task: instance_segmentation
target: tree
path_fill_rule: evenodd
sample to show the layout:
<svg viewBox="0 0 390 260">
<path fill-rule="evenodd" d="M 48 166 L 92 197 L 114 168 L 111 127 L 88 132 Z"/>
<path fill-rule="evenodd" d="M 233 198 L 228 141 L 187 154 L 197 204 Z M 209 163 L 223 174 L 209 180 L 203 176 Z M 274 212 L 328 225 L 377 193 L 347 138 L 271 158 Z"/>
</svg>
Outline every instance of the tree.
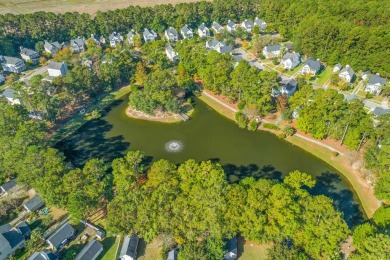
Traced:
<svg viewBox="0 0 390 260">
<path fill-rule="evenodd" d="M 144 66 L 142 62 L 138 62 L 136 66 L 135 79 L 136 83 L 142 86 L 143 86 L 146 80 L 147 75 L 145 66 Z"/>
<path fill-rule="evenodd" d="M 235 119 L 237 123 L 240 128 L 246 128 L 249 120 L 247 116 L 242 112 L 236 112 L 235 115 Z"/>
<path fill-rule="evenodd" d="M 63 61 L 67 62 L 67 63 L 71 61 L 72 57 L 72 54 L 69 48 L 63 48 L 63 49 L 58 51 L 54 54 L 53 59 L 58 62 L 63 62 Z"/>
</svg>

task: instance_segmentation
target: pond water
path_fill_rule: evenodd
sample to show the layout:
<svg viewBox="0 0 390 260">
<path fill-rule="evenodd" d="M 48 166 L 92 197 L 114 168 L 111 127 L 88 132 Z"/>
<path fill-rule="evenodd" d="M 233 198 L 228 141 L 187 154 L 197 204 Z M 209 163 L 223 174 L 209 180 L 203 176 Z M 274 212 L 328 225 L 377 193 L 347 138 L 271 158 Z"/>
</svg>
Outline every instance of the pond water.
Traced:
<svg viewBox="0 0 390 260">
<path fill-rule="evenodd" d="M 333 198 L 336 208 L 344 213 L 344 217 L 349 225 L 353 226 L 361 221 L 363 217 L 359 204 L 349 184 L 334 168 L 316 157 L 298 147 L 278 138 L 274 135 L 265 131 L 252 132 L 241 129 L 232 121 L 220 115 L 207 105 L 198 99 L 194 102 L 195 110 L 189 121 L 173 124 L 167 124 L 131 119 L 125 115 L 127 96 L 106 109 L 101 119 L 89 122 L 68 138 L 59 143 L 56 147 L 64 152 L 68 159 L 77 165 L 82 165 L 87 160 L 93 158 L 102 158 L 108 161 L 123 155 L 129 150 L 141 150 L 145 152 L 150 163 L 159 159 L 166 159 L 174 163 L 180 163 L 189 159 L 194 159 L 198 161 L 209 160 L 217 162 L 224 167 L 229 182 L 236 182 L 245 177 L 266 178 L 280 179 L 293 170 L 298 170 L 308 173 L 316 179 L 317 184 L 310 192 L 314 194 L 323 194 Z"/>
</svg>

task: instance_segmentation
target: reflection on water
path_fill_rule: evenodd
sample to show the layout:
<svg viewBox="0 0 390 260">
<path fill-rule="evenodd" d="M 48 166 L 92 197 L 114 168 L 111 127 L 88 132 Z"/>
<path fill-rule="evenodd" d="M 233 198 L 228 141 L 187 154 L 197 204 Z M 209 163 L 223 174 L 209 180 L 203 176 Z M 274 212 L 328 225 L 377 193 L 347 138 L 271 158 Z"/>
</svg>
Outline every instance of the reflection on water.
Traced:
<svg viewBox="0 0 390 260">
<path fill-rule="evenodd" d="M 238 128 L 235 123 L 221 116 L 198 99 L 194 105 L 196 109 L 192 119 L 186 122 L 171 124 L 144 121 L 127 118 L 124 113 L 127 101 L 118 102 L 107 108 L 101 119 L 89 122 L 68 138 L 57 145 L 74 164 L 81 165 L 91 158 L 101 158 L 110 161 L 125 154 L 127 150 L 143 150 L 148 157 L 150 163 L 159 159 L 166 159 L 175 163 L 180 163 L 188 159 L 194 159 L 198 161 L 210 160 L 221 165 L 227 174 L 227 179 L 232 183 L 249 176 L 255 178 L 282 179 L 285 175 L 294 170 L 299 170 L 310 174 L 317 180 L 317 184 L 310 192 L 315 195 L 323 194 L 332 198 L 337 209 L 343 212 L 346 221 L 351 226 L 362 221 L 362 214 L 350 187 L 334 168 L 303 150 L 267 132 L 252 132 Z M 181 152 L 171 152 L 176 150 Z"/>
</svg>

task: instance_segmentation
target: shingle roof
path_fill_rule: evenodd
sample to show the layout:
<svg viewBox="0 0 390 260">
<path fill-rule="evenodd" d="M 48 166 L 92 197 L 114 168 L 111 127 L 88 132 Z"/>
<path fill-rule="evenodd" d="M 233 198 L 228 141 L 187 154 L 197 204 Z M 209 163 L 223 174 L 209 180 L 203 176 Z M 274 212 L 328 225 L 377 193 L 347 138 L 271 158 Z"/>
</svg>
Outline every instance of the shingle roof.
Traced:
<svg viewBox="0 0 390 260">
<path fill-rule="evenodd" d="M 349 74 L 350 78 L 351 77 L 355 74 L 353 70 L 350 66 L 347 66 L 340 71 L 340 74 L 345 73 L 345 72 Z"/>
<path fill-rule="evenodd" d="M 178 254 L 178 250 L 176 249 L 172 249 L 174 250 L 169 251 L 168 255 L 167 260 L 177 260 Z"/>
<path fill-rule="evenodd" d="M 390 114 L 390 109 L 385 109 L 381 107 L 375 107 L 375 108 L 372 113 L 377 116 L 380 116 L 386 114 Z"/>
<path fill-rule="evenodd" d="M 220 30 L 222 27 L 220 24 L 214 21 L 212 24 L 212 27 L 216 30 Z"/>
<path fill-rule="evenodd" d="M 232 46 L 228 45 L 223 46 L 219 47 L 219 53 L 223 54 L 226 53 L 231 53 L 232 51 Z"/>
<path fill-rule="evenodd" d="M 2 186 L 1 184 L 1 188 L 5 191 L 7 191 L 13 188 L 16 184 L 16 179 L 13 179 L 8 182 L 3 184 Z M 12 99 L 13 97 L 14 90 L 9 88 L 7 88 L 3 91 L 2 95 L 5 97 L 9 97 L 7 96 L 11 93 L 5 93 L 8 92 L 12 92 Z"/>
<path fill-rule="evenodd" d="M 43 251 L 41 252 L 36 252 L 31 256 L 27 259 L 30 260 L 56 260 L 59 258 L 52 252 L 48 251 L 48 252 Z"/>
<path fill-rule="evenodd" d="M 299 59 L 300 57 L 300 55 L 296 53 L 287 53 L 283 56 L 282 60 L 285 61 L 291 59 L 295 59 L 293 58 Z"/>
<path fill-rule="evenodd" d="M 139 240 L 138 236 L 134 235 L 130 236 L 126 236 L 123 243 L 120 256 L 129 256 L 133 258 L 134 259 L 136 259 L 137 253 L 137 249 Z"/>
<path fill-rule="evenodd" d="M 175 36 L 179 35 L 178 34 L 176 30 L 177 29 L 172 28 L 174 27 L 169 27 L 167 30 L 167 32 L 174 35 Z"/>
<path fill-rule="evenodd" d="M 24 204 L 24 205 L 27 209 L 31 211 L 32 210 L 37 207 L 41 205 L 43 206 L 44 202 L 41 200 L 39 195 L 35 195 L 34 197 Z"/>
<path fill-rule="evenodd" d="M 246 28 L 251 27 L 255 26 L 254 25 L 253 21 L 249 20 L 245 20 L 244 19 L 243 24 Z"/>
<path fill-rule="evenodd" d="M 30 227 L 28 226 L 26 222 L 22 221 L 18 223 L 15 227 L 17 227 L 19 229 L 23 236 L 25 236 L 25 235 L 30 233 L 31 231 Z"/>
<path fill-rule="evenodd" d="M 198 28 L 199 29 L 202 31 L 206 29 L 207 30 L 208 29 L 203 22 Z"/>
<path fill-rule="evenodd" d="M 305 65 L 307 65 L 313 70 L 319 71 L 321 67 L 321 64 L 319 60 L 315 60 L 315 59 L 310 57 L 306 60 Z"/>
<path fill-rule="evenodd" d="M 14 99 L 15 90 L 14 90 L 10 88 L 6 88 L 3 90 L 4 91 L 0 93 L 0 96 L 2 96 L 6 98 L 13 99 Z"/>
<path fill-rule="evenodd" d="M 220 42 L 216 39 L 215 38 L 207 42 L 207 45 L 211 48 L 215 48 Z M 223 44 L 222 41 L 221 43 Z"/>
<path fill-rule="evenodd" d="M 22 62 L 24 61 L 19 58 L 6 56 L 0 56 L 0 62 L 3 63 L 8 64 L 15 65 L 20 62 Z"/>
<path fill-rule="evenodd" d="M 0 244 L 4 243 L 5 242 L 12 248 L 13 248 L 18 245 L 18 244 L 24 240 L 24 238 L 20 233 L 13 229 L 9 229 L 11 230 L 4 232 L 0 234 L 0 237 L 2 236 L 5 239 L 2 239 L 0 238 Z M 1 248 L 0 246 L 0 250 L 1 252 Z"/>
<path fill-rule="evenodd" d="M 229 20 L 227 24 L 228 27 L 233 28 L 237 25 L 236 24 L 230 20 Z"/>
<path fill-rule="evenodd" d="M 368 82 L 368 84 L 372 85 L 379 84 L 382 86 L 385 85 L 386 82 L 384 78 L 383 78 L 378 75 L 375 75 L 371 76 Z"/>
<path fill-rule="evenodd" d="M 267 46 L 265 47 L 268 52 L 274 51 L 278 51 L 282 49 L 280 48 L 283 47 L 279 44 L 277 45 L 273 45 Z"/>
<path fill-rule="evenodd" d="M 192 30 L 186 25 L 181 28 L 181 32 L 187 34 L 185 33 L 192 32 Z"/>
<path fill-rule="evenodd" d="M 76 257 L 76 260 L 93 260 L 101 253 L 103 248 L 102 244 L 97 241 L 98 240 L 93 239 L 84 247 Z"/>
<path fill-rule="evenodd" d="M 26 56 L 31 56 L 36 54 L 38 53 L 34 50 L 22 47 L 21 48 L 21 54 L 28 55 Z"/>
<path fill-rule="evenodd" d="M 264 23 L 266 22 L 264 21 L 263 20 L 256 17 L 255 22 L 256 25 L 260 26 Z"/>
<path fill-rule="evenodd" d="M 118 40 L 121 36 L 121 34 L 119 33 L 113 32 L 109 37 L 109 39 L 110 41 L 114 39 L 114 38 L 118 38 Z"/>
<path fill-rule="evenodd" d="M 61 70 L 61 69 L 64 64 L 61 62 L 50 62 L 48 66 L 49 69 L 60 70 Z"/>
<path fill-rule="evenodd" d="M 56 229 L 55 233 L 48 238 L 47 241 L 55 247 L 57 248 L 62 242 L 63 241 L 71 236 L 74 232 L 74 230 L 72 226 L 68 223 L 66 223 L 57 230 Z"/>
<path fill-rule="evenodd" d="M 70 41 L 71 45 L 75 44 L 79 46 L 84 46 L 85 42 L 85 39 L 80 37 L 79 38 L 73 39 Z"/>
<path fill-rule="evenodd" d="M 145 28 L 143 34 L 145 37 L 149 37 L 153 36 L 154 37 L 155 36 L 155 32 L 152 30 L 148 30 L 150 29 Z"/>
</svg>

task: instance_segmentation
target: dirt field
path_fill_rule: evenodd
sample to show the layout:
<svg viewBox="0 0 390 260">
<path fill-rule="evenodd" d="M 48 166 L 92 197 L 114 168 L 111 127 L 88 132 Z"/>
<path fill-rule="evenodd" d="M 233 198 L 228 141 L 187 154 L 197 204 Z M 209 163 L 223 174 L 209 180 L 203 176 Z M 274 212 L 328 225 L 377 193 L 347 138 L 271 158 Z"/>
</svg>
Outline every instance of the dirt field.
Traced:
<svg viewBox="0 0 390 260">
<path fill-rule="evenodd" d="M 131 5 L 150 6 L 161 4 L 166 4 L 170 3 L 173 4 L 187 2 L 195 2 L 200 0 L 0 0 L 0 14 L 10 13 L 19 14 L 30 13 L 40 11 L 45 11 L 57 13 L 74 12 L 88 13 L 93 15 L 98 11 L 104 11 L 127 7 Z"/>
</svg>

